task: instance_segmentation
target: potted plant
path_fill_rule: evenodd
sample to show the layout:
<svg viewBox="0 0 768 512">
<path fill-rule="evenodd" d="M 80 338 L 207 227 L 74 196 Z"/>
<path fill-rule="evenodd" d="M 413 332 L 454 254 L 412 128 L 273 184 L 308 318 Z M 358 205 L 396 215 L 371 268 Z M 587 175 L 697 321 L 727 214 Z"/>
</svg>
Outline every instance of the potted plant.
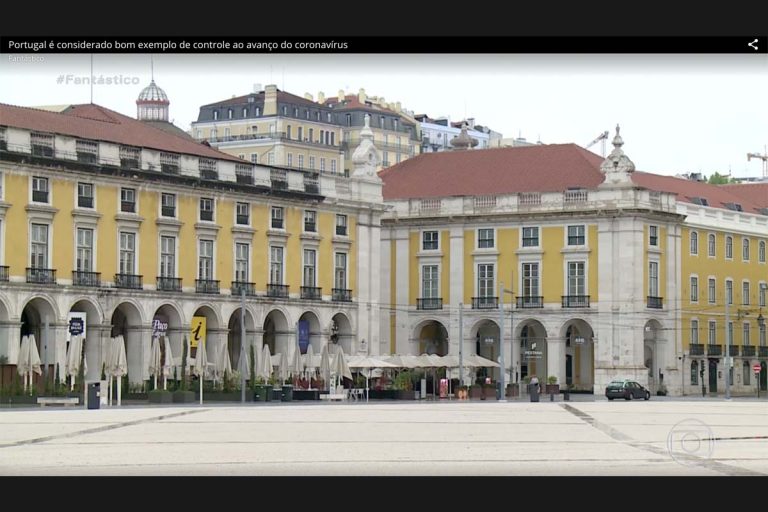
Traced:
<svg viewBox="0 0 768 512">
<path fill-rule="evenodd" d="M 516 383 L 510 383 L 506 385 L 506 396 L 509 397 L 518 397 L 519 395 L 519 385 Z"/>
<path fill-rule="evenodd" d="M 407 371 L 403 371 L 396 376 L 393 382 L 393 387 L 397 392 L 396 398 L 403 400 L 415 400 L 415 391 L 413 390 L 413 386 L 411 373 Z"/>
<path fill-rule="evenodd" d="M 253 401 L 262 402 L 269 401 L 269 396 L 271 392 L 271 386 L 267 386 L 263 378 L 261 377 L 254 377 L 251 382 L 252 382 L 253 394 Z"/>
<path fill-rule="evenodd" d="M 158 389 L 151 390 L 148 394 L 148 398 L 150 403 L 173 403 L 173 393 L 167 390 L 162 389 L 158 388 Z"/>
<path fill-rule="evenodd" d="M 559 393 L 559 384 L 557 384 L 557 376 L 552 375 L 547 378 L 546 392 L 551 395 Z"/>
</svg>

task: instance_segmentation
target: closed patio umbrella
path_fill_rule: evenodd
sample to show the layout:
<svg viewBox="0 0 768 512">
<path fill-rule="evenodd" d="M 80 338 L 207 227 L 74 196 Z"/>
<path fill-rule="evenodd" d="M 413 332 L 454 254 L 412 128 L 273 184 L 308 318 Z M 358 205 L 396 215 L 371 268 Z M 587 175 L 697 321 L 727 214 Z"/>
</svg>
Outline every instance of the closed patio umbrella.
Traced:
<svg viewBox="0 0 768 512">
<path fill-rule="evenodd" d="M 119 335 L 113 339 L 113 344 L 110 355 L 111 357 L 110 367 L 109 369 L 112 376 L 117 378 L 117 405 L 121 406 L 121 386 L 122 376 L 127 374 L 127 360 L 125 348 L 124 339 L 122 335 Z"/>
<path fill-rule="evenodd" d="M 194 374 L 198 376 L 200 384 L 200 405 L 203 405 L 203 381 L 208 370 L 208 363 L 206 349 L 204 343 L 201 341 L 198 346 L 196 354 L 195 363 L 193 370 Z"/>
<path fill-rule="evenodd" d="M 298 344 L 296 344 L 293 351 L 288 365 L 291 376 L 295 378 L 300 376 L 302 372 L 303 368 L 303 363 L 300 351 L 300 348 Z"/>
<path fill-rule="evenodd" d="M 17 357 L 17 371 L 23 378 L 24 393 L 27 391 L 27 381 L 31 373 L 30 358 L 30 342 L 29 337 L 25 335 L 22 337 L 19 351 Z"/>
<path fill-rule="evenodd" d="M 228 345 L 226 341 L 219 347 L 219 355 L 218 360 L 220 373 L 223 379 L 227 373 L 232 373 L 231 360 L 229 354 Z"/>
<path fill-rule="evenodd" d="M 150 375 L 153 375 L 154 379 L 154 389 L 157 389 L 157 377 L 162 371 L 162 362 L 159 338 L 154 336 L 151 343 L 149 365 L 148 369 Z"/>
<path fill-rule="evenodd" d="M 71 389 L 73 391 L 76 377 L 79 372 L 82 359 L 82 351 L 83 341 L 81 336 L 77 335 L 71 337 L 66 357 L 65 372 L 71 379 Z"/>
<path fill-rule="evenodd" d="M 271 355 L 268 344 L 264 344 L 261 353 L 257 366 L 256 373 L 256 377 L 261 378 L 266 382 L 268 381 L 272 373 L 272 366 Z"/>
<path fill-rule="evenodd" d="M 164 387 L 164 390 L 167 389 L 167 378 L 171 375 L 173 371 L 174 361 L 170 342 L 167 336 L 164 339 L 164 350 L 165 354 L 164 359 L 162 365 L 162 371 Z"/>
<path fill-rule="evenodd" d="M 330 389 L 330 367 L 331 365 L 328 347 L 327 343 L 321 349 L 319 366 L 319 370 L 324 382 L 325 389 Z"/>
</svg>

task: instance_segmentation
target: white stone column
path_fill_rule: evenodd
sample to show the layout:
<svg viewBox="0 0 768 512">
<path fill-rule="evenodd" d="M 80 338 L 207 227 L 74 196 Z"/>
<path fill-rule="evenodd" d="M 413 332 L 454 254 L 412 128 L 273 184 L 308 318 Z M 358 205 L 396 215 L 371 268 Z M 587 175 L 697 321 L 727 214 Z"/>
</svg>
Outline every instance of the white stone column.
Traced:
<svg viewBox="0 0 768 512">
<path fill-rule="evenodd" d="M 359 351 L 361 339 L 365 339 L 368 351 L 377 354 L 379 353 L 379 344 L 376 339 L 379 334 L 379 279 L 381 235 L 380 214 L 371 210 L 358 215 L 357 234 L 357 279 L 358 287 L 357 296 L 358 304 L 357 327 L 357 334 L 353 344 L 353 349 L 355 353 Z"/>
<path fill-rule="evenodd" d="M 557 383 L 563 386 L 565 385 L 565 340 L 558 338 L 547 338 L 547 369 L 548 375 L 539 376 L 542 383 L 546 383 L 549 376 L 553 375 L 557 377 Z"/>
<path fill-rule="evenodd" d="M 87 328 L 87 336 L 84 342 L 85 361 L 88 369 L 85 373 L 85 380 L 100 380 L 102 369 L 102 360 L 103 356 L 102 349 L 106 340 L 110 340 L 111 325 L 105 324 L 99 325 L 89 324 Z"/>
<path fill-rule="evenodd" d="M 448 302 L 449 310 L 449 317 L 448 334 L 451 341 L 449 349 L 449 353 L 458 356 L 460 339 L 459 338 L 459 304 L 463 302 L 464 282 L 463 262 L 464 240 L 463 226 L 452 226 L 449 233 L 450 241 L 448 250 L 450 255 L 450 269 L 443 268 L 442 272 L 449 271 L 449 296 L 444 298 L 444 302 Z M 465 345 L 462 350 L 465 356 L 468 354 Z M 468 334 L 465 329 L 464 336 Z M 442 251 L 446 251 L 445 247 Z"/>
<path fill-rule="evenodd" d="M 18 354 L 20 346 L 21 338 L 20 332 L 21 324 L 19 321 L 10 320 L 8 321 L 0 321 L 0 356 L 6 356 L 8 360 L 8 364 L 15 364 L 18 358 Z"/>
<path fill-rule="evenodd" d="M 379 350 L 378 354 L 389 354 L 391 345 L 390 315 L 394 312 L 395 305 L 391 303 L 391 244 L 393 243 L 390 239 L 391 230 L 387 228 L 381 230 L 381 241 L 379 246 L 380 260 L 380 275 L 379 294 L 381 307 L 379 313 Z M 375 345 L 371 342 L 371 349 Z"/>
<path fill-rule="evenodd" d="M 394 231 L 394 236 L 396 247 L 396 259 L 397 263 L 396 272 L 396 298 L 395 302 L 396 314 L 396 352 L 402 354 L 410 353 L 411 343 L 410 323 L 408 310 L 409 298 L 409 286 L 410 282 L 409 269 L 409 232 L 407 228 L 399 228 Z"/>
</svg>

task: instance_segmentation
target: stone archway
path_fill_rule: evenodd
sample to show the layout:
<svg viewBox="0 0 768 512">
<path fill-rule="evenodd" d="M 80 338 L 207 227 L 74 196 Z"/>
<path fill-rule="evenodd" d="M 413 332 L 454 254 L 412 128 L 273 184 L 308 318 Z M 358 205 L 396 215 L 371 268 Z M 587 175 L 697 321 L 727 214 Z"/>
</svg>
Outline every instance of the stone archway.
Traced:
<svg viewBox="0 0 768 512">
<path fill-rule="evenodd" d="M 643 332 L 643 363 L 647 370 L 648 388 L 654 394 L 663 382 L 659 366 L 658 367 L 659 356 L 658 352 L 659 348 L 658 342 L 662 333 L 662 326 L 658 320 L 651 319 L 646 322 Z"/>
<path fill-rule="evenodd" d="M 285 314 L 281 310 L 273 309 L 266 315 L 263 326 L 263 344 L 268 346 L 272 355 L 283 352 L 290 353 L 289 346 L 291 342 L 290 337 L 290 333 L 288 320 Z"/>
<path fill-rule="evenodd" d="M 470 332 L 471 337 L 475 340 L 475 353 L 494 362 L 498 362 L 501 344 L 499 339 L 500 331 L 498 323 L 492 320 L 485 319 L 477 322 L 472 328 Z M 475 373 L 482 377 L 490 377 L 497 382 L 500 377 L 500 368 L 476 368 Z"/>
<path fill-rule="evenodd" d="M 111 317 L 111 337 L 122 335 L 124 340 L 127 361 L 129 382 L 134 385 L 143 383 L 148 376 L 148 371 L 144 363 L 149 354 L 151 340 L 147 337 L 142 340 L 142 330 L 143 320 L 139 308 L 131 302 L 121 302 L 114 310 Z"/>
<path fill-rule="evenodd" d="M 173 359 L 173 366 L 180 366 L 181 362 L 183 349 L 182 345 L 185 333 L 183 327 L 184 323 L 180 311 L 173 304 L 163 304 L 155 310 L 152 320 L 152 337 L 159 337 L 161 353 L 161 361 L 165 362 L 166 355 L 165 350 L 165 337 L 170 342 L 171 356 Z"/>
<path fill-rule="evenodd" d="M 65 359 L 65 344 L 62 339 L 57 345 L 55 327 L 57 320 L 57 315 L 55 307 L 48 299 L 41 297 L 36 297 L 29 300 L 21 310 L 19 340 L 24 336 L 34 335 L 37 349 L 42 363 L 43 377 L 50 381 L 55 372 L 55 363 L 59 361 L 62 374 L 59 378 L 63 378 L 63 366 Z M 39 377 L 32 373 L 36 383 L 42 382 Z M 16 347 L 14 354 L 18 354 L 18 347 Z"/>
<path fill-rule="evenodd" d="M 215 310 L 210 305 L 203 305 L 198 307 L 193 315 L 193 325 L 195 325 L 195 317 L 205 317 L 205 331 L 204 336 L 206 353 L 209 363 L 213 364 L 216 360 L 216 349 L 219 347 L 218 338 L 220 326 L 219 318 Z M 193 332 L 190 341 L 192 346 L 190 348 L 190 357 L 196 357 L 198 347 L 195 347 L 195 336 L 198 340 L 202 340 L 199 333 Z"/>
<path fill-rule="evenodd" d="M 546 383 L 549 370 L 548 365 L 548 347 L 546 330 L 542 323 L 537 320 L 531 319 L 526 319 L 516 326 L 517 337 L 520 341 L 520 378 L 536 375 L 543 386 Z"/>
<path fill-rule="evenodd" d="M 352 332 L 351 323 L 348 318 L 344 313 L 336 313 L 332 318 L 330 328 L 330 341 L 341 346 L 345 354 L 352 354 L 353 333 Z"/>
<path fill-rule="evenodd" d="M 256 327 L 254 318 L 249 310 L 245 309 L 245 333 L 242 333 L 242 323 L 241 314 L 242 308 L 237 308 L 231 315 L 228 324 L 228 339 L 227 347 L 233 371 L 240 371 L 240 358 L 243 351 L 243 340 L 245 337 L 245 357 L 249 357 L 250 344 L 247 338 L 249 332 L 253 333 Z M 245 375 L 247 380 L 249 375 Z"/>
<path fill-rule="evenodd" d="M 70 313 L 80 313 L 85 314 L 85 337 L 83 341 L 83 346 L 85 361 L 87 368 L 85 375 L 85 380 L 100 380 L 102 371 L 102 340 L 101 325 L 103 320 L 101 313 L 96 305 L 88 299 L 82 299 L 75 302 L 70 309 Z"/>
<path fill-rule="evenodd" d="M 575 389 L 594 392 L 594 332 L 590 324 L 582 319 L 569 319 L 561 328 L 560 335 L 565 341 L 565 376 L 561 386 L 571 384 Z"/>
</svg>

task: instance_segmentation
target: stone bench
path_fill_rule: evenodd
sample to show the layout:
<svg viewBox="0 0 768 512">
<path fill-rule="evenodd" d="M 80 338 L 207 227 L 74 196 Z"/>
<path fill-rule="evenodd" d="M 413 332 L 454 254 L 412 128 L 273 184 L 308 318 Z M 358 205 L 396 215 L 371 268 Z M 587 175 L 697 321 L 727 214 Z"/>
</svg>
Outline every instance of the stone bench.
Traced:
<svg viewBox="0 0 768 512">
<path fill-rule="evenodd" d="M 43 407 L 47 405 L 65 405 L 63 406 L 78 405 L 79 403 L 79 397 L 37 397 L 37 403 Z"/>
<path fill-rule="evenodd" d="M 346 394 L 342 393 L 343 394 L 320 394 L 320 399 L 323 400 L 330 400 L 328 401 L 337 400 L 342 401 L 346 399 L 347 398 Z"/>
</svg>

